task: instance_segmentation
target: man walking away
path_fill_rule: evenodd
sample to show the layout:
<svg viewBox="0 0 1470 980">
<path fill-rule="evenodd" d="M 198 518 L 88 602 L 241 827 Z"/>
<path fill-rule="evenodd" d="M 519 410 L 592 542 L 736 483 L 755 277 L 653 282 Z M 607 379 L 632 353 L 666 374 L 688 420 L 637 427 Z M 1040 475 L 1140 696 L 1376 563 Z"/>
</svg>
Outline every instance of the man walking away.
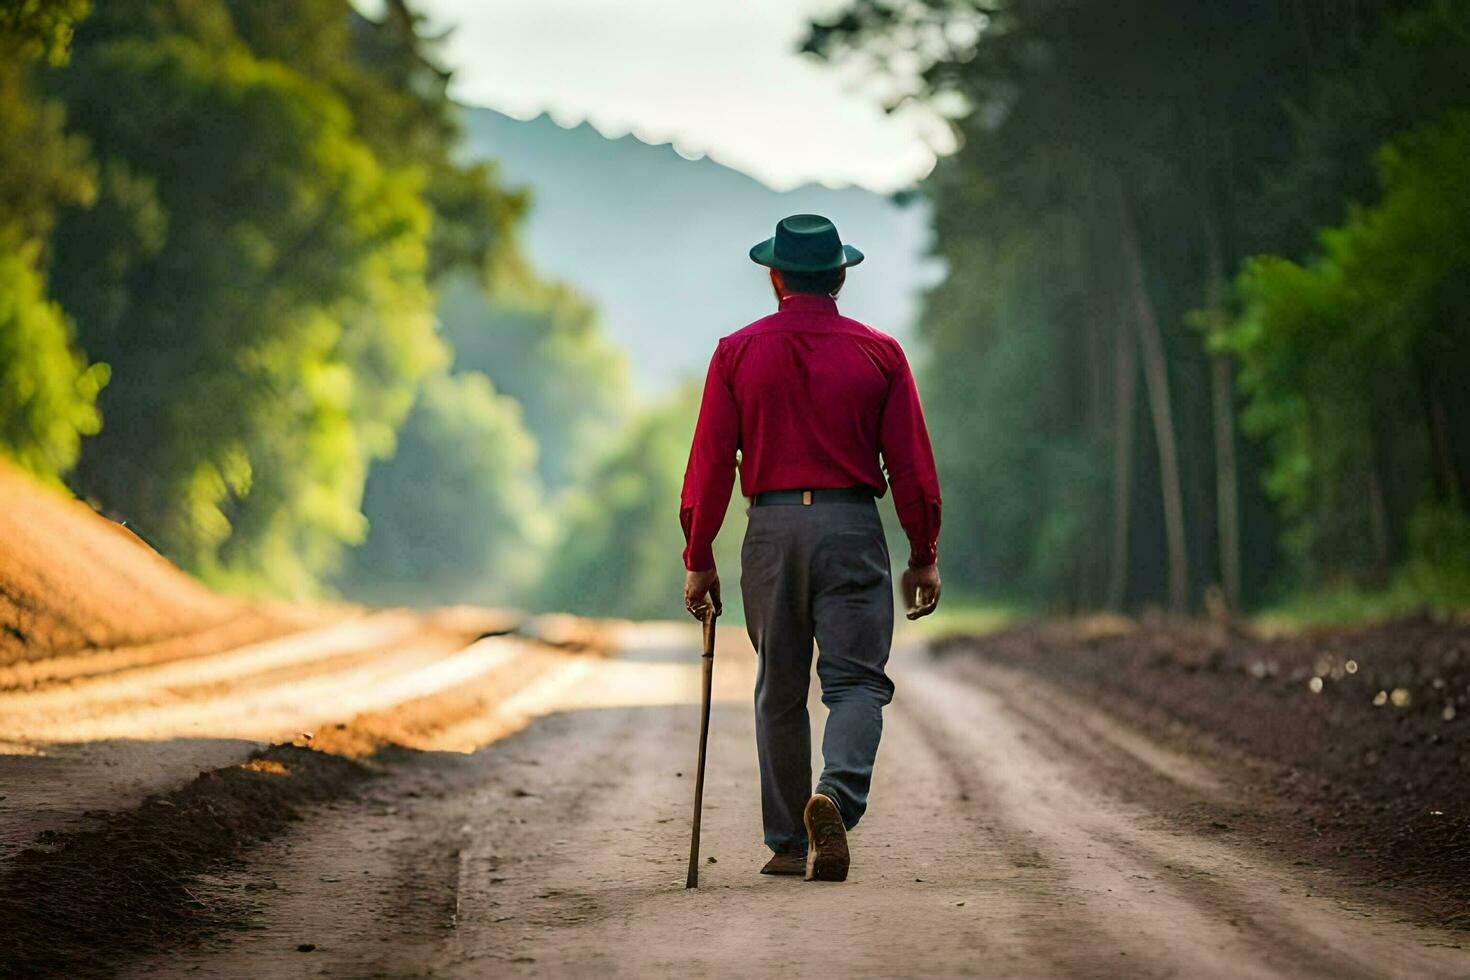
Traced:
<svg viewBox="0 0 1470 980">
<path fill-rule="evenodd" d="M 751 259 L 768 267 L 779 310 L 720 340 L 710 364 L 680 502 L 685 541 L 686 606 L 698 619 L 720 606 L 720 583 L 711 548 L 726 512 L 738 459 L 742 493 L 752 501 L 741 557 L 741 583 L 749 634 L 758 654 L 755 706 L 765 842 L 774 853 L 763 874 L 805 874 L 807 880 L 843 881 L 849 865 L 847 834 L 865 812 L 885 706 L 894 689 L 885 672 L 894 627 L 890 561 L 875 501 L 889 486 L 911 550 L 901 585 L 910 620 L 932 613 L 940 595 L 937 553 L 941 503 L 933 456 L 912 373 L 895 339 L 838 313 L 836 301 L 848 268 L 864 260 L 860 250 L 842 243 L 833 222 L 818 215 L 793 215 L 778 222 L 775 235 L 750 249 Z M 814 639 L 820 651 L 816 669 L 829 715 L 822 742 L 824 769 L 812 792 L 807 701 Z"/>
</svg>

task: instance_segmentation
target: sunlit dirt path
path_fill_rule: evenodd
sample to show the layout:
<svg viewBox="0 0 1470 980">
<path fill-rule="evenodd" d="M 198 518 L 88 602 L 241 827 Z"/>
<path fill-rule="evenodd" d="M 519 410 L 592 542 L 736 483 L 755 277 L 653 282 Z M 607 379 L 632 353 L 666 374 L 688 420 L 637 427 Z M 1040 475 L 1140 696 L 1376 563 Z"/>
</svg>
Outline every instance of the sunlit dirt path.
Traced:
<svg viewBox="0 0 1470 980">
<path fill-rule="evenodd" d="M 284 741 L 361 759 L 387 744 L 427 751 L 468 752 L 520 729 L 532 718 L 549 712 L 606 703 L 677 703 L 690 697 L 689 665 L 639 666 L 581 651 L 588 637 L 615 643 L 619 625 L 550 617 L 528 620 L 495 611 L 463 609 L 424 615 L 403 609 L 353 617 L 222 652 L 139 663 L 106 654 L 56 658 L 0 669 L 0 860 L 31 843 L 39 833 L 86 826 L 89 812 L 127 810 L 152 793 L 167 792 L 199 773 L 241 763 L 257 750 Z M 659 627 L 639 627 L 639 635 L 658 641 Z"/>
<path fill-rule="evenodd" d="M 889 712 L 871 813 L 853 837 L 853 874 L 842 886 L 763 877 L 749 693 L 754 659 L 733 630 L 722 635 L 706 801 L 702 888 L 683 890 L 696 721 L 694 634 L 662 632 L 613 661 L 562 663 L 522 689 L 518 706 L 537 720 L 473 753 L 398 752 L 367 798 L 322 808 L 294 832 L 249 852 L 245 869 L 206 882 L 206 898 L 240 908 L 247 928 L 199 948 L 137 962 L 134 976 L 934 976 L 1467 976 L 1470 962 L 1462 937 L 1415 926 L 1320 871 L 1284 866 L 1194 818 L 1204 808 L 1245 804 L 1246 778 L 1119 727 L 1091 707 L 999 669 L 955 671 L 908 645 L 895 656 L 896 702 Z"/>
</svg>

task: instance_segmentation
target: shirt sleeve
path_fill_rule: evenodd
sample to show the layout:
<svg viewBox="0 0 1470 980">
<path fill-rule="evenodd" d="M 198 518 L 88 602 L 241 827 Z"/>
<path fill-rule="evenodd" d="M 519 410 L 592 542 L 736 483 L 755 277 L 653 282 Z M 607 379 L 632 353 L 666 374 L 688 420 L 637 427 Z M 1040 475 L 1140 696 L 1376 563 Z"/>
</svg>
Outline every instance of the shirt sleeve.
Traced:
<svg viewBox="0 0 1470 980">
<path fill-rule="evenodd" d="M 923 567 L 936 563 L 941 515 L 941 497 L 933 453 L 914 378 L 903 351 L 894 344 L 897 359 L 880 425 L 880 449 L 899 520 L 910 543 L 910 566 Z"/>
<path fill-rule="evenodd" d="M 734 396 L 722 369 L 722 346 L 717 348 L 710 363 L 682 490 L 680 518 L 686 542 L 683 558 L 686 569 L 693 571 L 709 570 L 715 566 L 712 546 L 727 511 L 736 470 L 736 455 L 739 448 L 739 416 Z"/>
</svg>

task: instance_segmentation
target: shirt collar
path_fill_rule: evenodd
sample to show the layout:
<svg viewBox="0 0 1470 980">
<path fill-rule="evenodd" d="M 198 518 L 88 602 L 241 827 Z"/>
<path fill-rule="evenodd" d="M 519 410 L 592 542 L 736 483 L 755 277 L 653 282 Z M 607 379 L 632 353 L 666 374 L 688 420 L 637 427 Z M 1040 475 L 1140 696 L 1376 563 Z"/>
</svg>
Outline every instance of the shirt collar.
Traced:
<svg viewBox="0 0 1470 980">
<path fill-rule="evenodd" d="M 798 293 L 792 293 L 779 300 L 779 310 L 784 311 L 806 311 L 831 313 L 836 314 L 837 310 L 836 301 L 830 296 L 822 294 Z"/>
</svg>

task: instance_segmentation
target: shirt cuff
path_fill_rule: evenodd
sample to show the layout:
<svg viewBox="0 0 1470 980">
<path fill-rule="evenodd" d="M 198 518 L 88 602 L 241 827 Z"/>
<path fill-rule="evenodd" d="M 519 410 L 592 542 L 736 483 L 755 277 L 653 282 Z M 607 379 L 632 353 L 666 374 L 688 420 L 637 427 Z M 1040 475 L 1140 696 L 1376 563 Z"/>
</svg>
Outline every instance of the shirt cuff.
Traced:
<svg viewBox="0 0 1470 980">
<path fill-rule="evenodd" d="M 684 563 L 687 571 L 706 571 L 716 567 L 711 544 L 697 545 L 691 543 L 686 549 L 684 555 Z"/>
<path fill-rule="evenodd" d="M 933 544 L 922 546 L 911 544 L 911 551 L 909 561 L 909 567 L 916 568 L 922 568 L 934 565 L 937 561 L 937 547 Z"/>
</svg>

